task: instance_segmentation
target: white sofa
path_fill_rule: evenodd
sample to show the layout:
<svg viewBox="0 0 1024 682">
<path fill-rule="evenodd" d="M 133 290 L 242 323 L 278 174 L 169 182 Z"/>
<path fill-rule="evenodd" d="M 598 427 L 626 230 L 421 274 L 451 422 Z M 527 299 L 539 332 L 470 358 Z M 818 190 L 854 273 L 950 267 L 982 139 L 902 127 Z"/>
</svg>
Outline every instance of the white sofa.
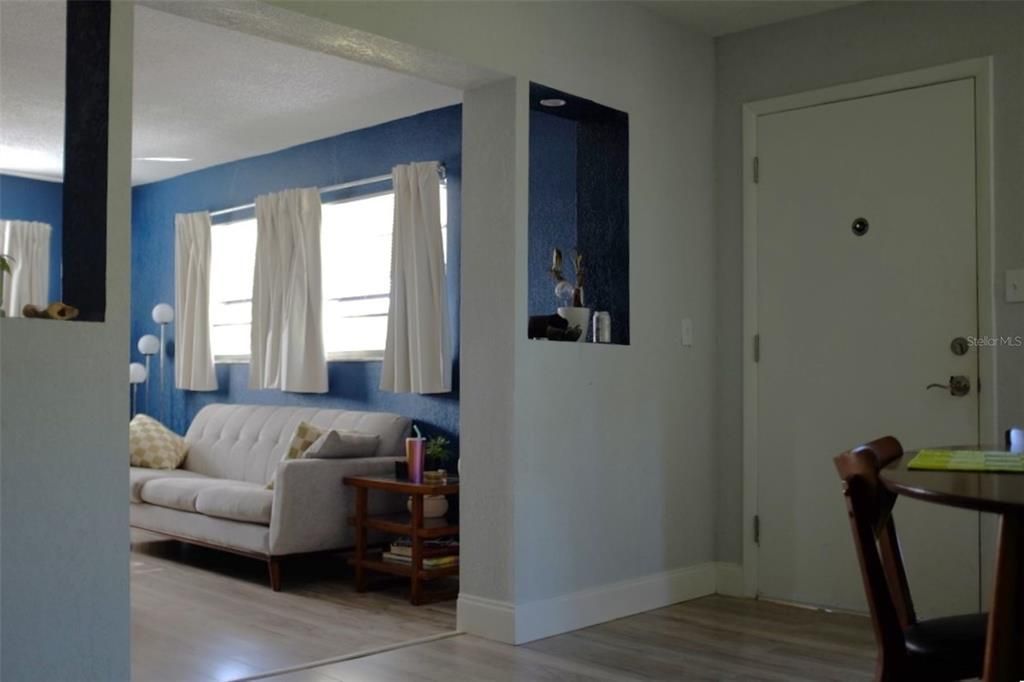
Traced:
<svg viewBox="0 0 1024 682">
<path fill-rule="evenodd" d="M 288 556 L 336 550 L 354 546 L 354 535 L 347 518 L 354 513 L 354 494 L 341 483 L 344 476 L 394 474 L 394 462 L 401 459 L 412 421 L 396 414 L 295 407 L 214 404 L 201 408 L 187 431 L 188 454 L 182 469 L 166 470 L 130 467 L 130 522 L 133 527 L 267 561 L 272 589 L 280 590 L 280 560 Z M 367 458 L 281 460 L 300 420 L 324 428 L 375 434 L 380 438 L 376 454 Z M 370 495 L 370 513 L 385 513 L 404 510 L 405 500 L 395 495 Z M 275 487 L 269 491 L 266 486 L 276 470 Z"/>
</svg>

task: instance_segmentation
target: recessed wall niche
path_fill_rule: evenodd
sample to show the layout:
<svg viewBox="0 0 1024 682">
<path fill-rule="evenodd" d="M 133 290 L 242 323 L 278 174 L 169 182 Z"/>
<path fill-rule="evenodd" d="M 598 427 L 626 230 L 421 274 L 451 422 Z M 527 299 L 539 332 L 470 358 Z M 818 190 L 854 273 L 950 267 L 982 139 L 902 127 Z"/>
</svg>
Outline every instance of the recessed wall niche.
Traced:
<svg viewBox="0 0 1024 682">
<path fill-rule="evenodd" d="M 531 83 L 529 140 L 528 313 L 528 334 L 529 338 L 629 345 L 629 142 L 627 113 L 536 83 Z"/>
</svg>

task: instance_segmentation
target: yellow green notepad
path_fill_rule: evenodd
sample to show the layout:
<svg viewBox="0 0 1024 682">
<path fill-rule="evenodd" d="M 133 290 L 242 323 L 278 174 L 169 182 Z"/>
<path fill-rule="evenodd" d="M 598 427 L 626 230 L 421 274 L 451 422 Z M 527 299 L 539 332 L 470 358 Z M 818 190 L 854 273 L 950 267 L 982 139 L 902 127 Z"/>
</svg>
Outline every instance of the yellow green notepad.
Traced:
<svg viewBox="0 0 1024 682">
<path fill-rule="evenodd" d="M 916 456 L 908 463 L 908 469 L 917 470 L 946 471 L 1007 472 L 1024 473 L 1024 459 L 1020 454 L 1001 451 L 939 450 L 925 449 L 918 452 Z"/>
</svg>

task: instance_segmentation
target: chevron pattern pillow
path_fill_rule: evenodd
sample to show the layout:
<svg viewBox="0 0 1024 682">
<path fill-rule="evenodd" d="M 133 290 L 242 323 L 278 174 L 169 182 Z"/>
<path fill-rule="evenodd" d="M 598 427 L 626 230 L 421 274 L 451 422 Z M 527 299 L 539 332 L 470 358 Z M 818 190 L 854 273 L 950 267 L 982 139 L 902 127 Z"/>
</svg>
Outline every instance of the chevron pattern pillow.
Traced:
<svg viewBox="0 0 1024 682">
<path fill-rule="evenodd" d="M 285 461 L 302 458 L 306 452 L 320 437 L 325 431 L 304 421 L 300 421 L 294 433 L 289 447 L 281 461 Z M 274 473 L 265 487 L 273 490 L 276 478 L 276 468 Z"/>
<path fill-rule="evenodd" d="M 138 414 L 131 421 L 129 427 L 130 466 L 158 469 L 177 469 L 185 460 L 188 449 L 184 439 L 169 429 L 157 420 L 144 414 Z"/>
</svg>

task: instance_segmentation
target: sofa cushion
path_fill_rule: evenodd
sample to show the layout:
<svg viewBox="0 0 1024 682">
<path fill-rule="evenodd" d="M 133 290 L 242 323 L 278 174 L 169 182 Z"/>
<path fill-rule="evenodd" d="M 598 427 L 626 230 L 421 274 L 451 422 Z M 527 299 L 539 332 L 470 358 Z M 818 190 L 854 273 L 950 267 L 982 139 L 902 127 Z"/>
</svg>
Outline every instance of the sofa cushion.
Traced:
<svg viewBox="0 0 1024 682">
<path fill-rule="evenodd" d="M 178 510 L 190 512 L 196 512 L 195 500 L 203 489 L 214 487 L 222 487 L 230 483 L 224 480 L 206 477 L 186 478 L 157 478 L 146 482 L 142 485 L 140 496 L 143 502 Z"/>
<path fill-rule="evenodd" d="M 182 469 L 167 470 L 165 469 L 156 469 L 137 467 L 131 467 L 129 475 L 129 498 L 131 502 L 138 503 L 142 503 L 141 491 L 144 484 L 151 480 L 167 478 L 193 478 L 206 479 L 207 477 L 197 473 Z"/>
<path fill-rule="evenodd" d="M 318 458 L 322 459 L 343 458 L 361 458 L 374 456 L 379 446 L 380 437 L 376 434 L 364 434 L 348 431 L 331 430 L 321 435 L 304 453 L 303 458 Z"/>
<path fill-rule="evenodd" d="M 174 470 L 181 466 L 186 457 L 188 449 L 184 439 L 169 429 L 157 420 L 144 414 L 137 414 L 129 423 L 129 445 L 131 466 L 157 469 Z"/>
<path fill-rule="evenodd" d="M 195 501 L 195 508 L 197 512 L 208 516 L 251 523 L 270 525 L 274 492 L 256 484 L 232 484 L 222 486 L 205 488 L 200 491 Z"/>
</svg>

